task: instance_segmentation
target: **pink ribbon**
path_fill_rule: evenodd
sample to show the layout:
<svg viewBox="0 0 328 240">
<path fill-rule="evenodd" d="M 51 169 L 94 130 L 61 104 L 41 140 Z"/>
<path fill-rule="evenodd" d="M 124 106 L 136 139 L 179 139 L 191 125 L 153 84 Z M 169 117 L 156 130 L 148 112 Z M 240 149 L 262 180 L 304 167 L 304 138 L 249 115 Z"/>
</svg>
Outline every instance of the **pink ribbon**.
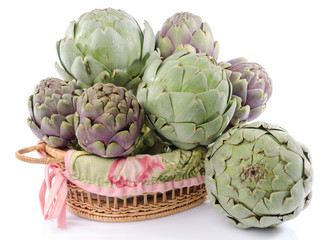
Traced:
<svg viewBox="0 0 328 240">
<path fill-rule="evenodd" d="M 50 164 L 46 166 L 45 173 L 45 178 L 41 187 L 39 195 L 40 203 L 43 215 L 45 220 L 53 219 L 58 218 L 58 223 L 57 228 L 66 228 L 66 197 L 68 189 L 67 186 L 67 180 L 62 172 L 64 172 L 58 165 L 54 164 Z M 45 198 L 47 190 L 49 191 L 48 197 L 45 203 Z"/>
</svg>

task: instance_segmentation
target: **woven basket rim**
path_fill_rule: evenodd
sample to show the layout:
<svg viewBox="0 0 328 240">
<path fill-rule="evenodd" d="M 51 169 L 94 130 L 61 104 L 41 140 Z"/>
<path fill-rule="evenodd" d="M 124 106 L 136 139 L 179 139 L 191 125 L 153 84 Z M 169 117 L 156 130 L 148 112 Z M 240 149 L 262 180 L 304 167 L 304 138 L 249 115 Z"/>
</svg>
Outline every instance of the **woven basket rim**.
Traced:
<svg viewBox="0 0 328 240">
<path fill-rule="evenodd" d="M 94 194 L 86 191 L 68 180 L 68 193 L 66 197 L 66 208 L 74 214 L 78 216 L 86 219 L 107 222 L 127 222 L 148 220 L 166 216 L 181 212 L 197 206 L 204 202 L 207 198 L 206 189 L 204 183 L 197 186 L 180 188 L 174 188 L 165 192 L 145 193 L 141 195 L 131 197 L 123 196 L 123 198 L 111 197 Z M 67 151 L 52 147 L 44 143 L 41 143 L 35 146 L 22 149 L 16 152 L 16 157 L 20 160 L 31 163 L 40 163 L 42 164 L 57 163 L 64 171 L 65 167 L 64 158 Z M 43 151 L 49 155 L 38 159 L 25 156 L 24 154 L 33 151 Z"/>
</svg>

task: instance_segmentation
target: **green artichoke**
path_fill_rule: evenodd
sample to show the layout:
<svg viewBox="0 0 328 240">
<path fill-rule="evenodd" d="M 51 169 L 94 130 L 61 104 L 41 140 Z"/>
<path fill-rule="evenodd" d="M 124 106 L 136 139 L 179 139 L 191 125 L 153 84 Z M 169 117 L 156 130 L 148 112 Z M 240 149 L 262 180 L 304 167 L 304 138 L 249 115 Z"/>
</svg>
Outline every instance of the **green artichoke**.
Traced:
<svg viewBox="0 0 328 240">
<path fill-rule="evenodd" d="M 135 89 L 141 81 L 139 76 L 150 54 L 154 51 L 155 45 L 155 41 L 154 34 L 149 24 L 145 21 L 145 29 L 143 33 L 138 24 L 134 18 L 124 11 L 109 8 L 102 10 L 95 10 L 84 14 L 79 18 L 77 22 L 72 21 L 67 30 L 65 38 L 57 42 L 57 51 L 62 66 L 64 70 L 57 65 L 57 70 L 67 78 L 72 77 L 78 80 L 78 85 L 84 89 L 90 87 L 96 83 L 112 83 L 118 86 L 123 86 L 129 89 Z"/>
<path fill-rule="evenodd" d="M 231 87 L 230 83 L 221 67 L 214 62 L 206 54 L 202 53 L 195 54 L 184 52 L 178 52 L 163 61 L 159 57 L 150 63 L 143 76 L 143 82 L 139 85 L 137 97 L 140 103 L 144 108 L 147 114 L 146 122 L 151 129 L 155 129 L 163 137 L 171 142 L 179 148 L 186 150 L 191 149 L 199 145 L 207 145 L 212 142 L 225 130 L 233 115 L 235 108 L 235 102 L 230 100 L 231 96 Z"/>
<path fill-rule="evenodd" d="M 88 89 L 77 99 L 76 108 L 76 112 L 74 116 L 74 121 L 76 136 L 81 147 L 88 152 L 104 157 L 119 157 L 129 155 L 135 148 L 135 142 L 140 133 L 144 123 L 144 111 L 138 102 L 135 96 L 122 87 L 118 87 L 109 83 L 106 84 L 98 83 Z"/>
<path fill-rule="evenodd" d="M 310 202 L 312 194 L 311 190 L 313 178 L 310 153 L 306 147 L 292 138 L 287 131 L 277 126 L 261 122 L 257 122 L 244 126 L 238 126 L 231 129 L 217 139 L 213 146 L 209 149 L 205 163 L 206 174 L 205 181 L 209 199 L 219 212 L 223 213 L 237 226 L 241 228 L 255 227 L 260 228 L 271 227 L 296 217 Z"/>
<path fill-rule="evenodd" d="M 220 64 L 226 71 L 230 81 L 231 81 L 233 91 L 232 92 L 233 95 L 232 98 L 235 99 L 237 104 L 233 119 L 231 120 L 230 125 L 234 126 L 243 121 L 251 121 L 255 119 L 261 115 L 265 109 L 267 101 L 270 99 L 272 92 L 272 81 L 265 70 L 260 64 L 249 62 L 244 58 L 237 58 Z"/>
<path fill-rule="evenodd" d="M 219 50 L 219 43 L 213 40 L 213 35 L 211 29 L 207 23 L 202 21 L 202 19 L 198 16 L 188 12 L 183 12 L 181 13 L 177 13 L 172 16 L 165 21 L 161 29 L 156 36 L 156 47 L 160 49 L 161 55 L 164 59 L 176 52 L 181 51 L 188 51 L 192 53 L 197 53 L 202 52 L 214 57 L 216 59 L 218 58 Z"/>
<path fill-rule="evenodd" d="M 78 86 L 75 80 L 69 81 L 65 81 L 55 78 L 48 78 L 43 80 L 35 87 L 34 94 L 28 98 L 28 107 L 30 116 L 27 121 L 28 125 L 34 134 L 41 140 L 42 140 L 50 146 L 63 148 L 76 144 L 76 139 L 74 131 L 73 115 L 74 115 L 76 107 L 76 99 L 82 94 L 82 90 Z"/>
</svg>

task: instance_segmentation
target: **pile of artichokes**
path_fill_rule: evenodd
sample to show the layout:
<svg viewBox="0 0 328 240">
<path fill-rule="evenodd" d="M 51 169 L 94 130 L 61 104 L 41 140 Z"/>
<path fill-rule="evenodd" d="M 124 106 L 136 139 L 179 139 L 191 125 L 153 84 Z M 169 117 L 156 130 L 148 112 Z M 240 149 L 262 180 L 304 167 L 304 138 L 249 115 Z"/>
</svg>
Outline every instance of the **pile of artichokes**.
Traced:
<svg viewBox="0 0 328 240">
<path fill-rule="evenodd" d="M 34 92 L 28 99 L 29 116 L 28 125 L 38 138 L 53 147 L 81 149 L 106 158 L 119 157 L 144 153 L 158 154 L 179 149 L 191 151 L 197 148 L 207 152 L 205 167 L 205 181 L 210 201 L 221 212 L 240 228 L 255 227 L 263 228 L 277 225 L 298 215 L 310 203 L 313 174 L 311 166 L 311 159 L 308 149 L 290 136 L 287 131 L 277 126 L 261 122 L 246 124 L 261 116 L 272 93 L 272 82 L 266 71 L 260 64 L 249 62 L 244 58 L 240 58 L 218 62 L 219 44 L 214 38 L 210 26 L 198 16 L 187 12 L 177 13 L 166 20 L 156 35 L 147 21 L 143 31 L 132 16 L 124 11 L 109 8 L 101 10 L 94 10 L 84 14 L 69 24 L 64 38 L 57 42 L 57 50 L 59 61 L 55 66 L 62 79 L 54 78 L 46 78 L 36 86 Z"/>
</svg>

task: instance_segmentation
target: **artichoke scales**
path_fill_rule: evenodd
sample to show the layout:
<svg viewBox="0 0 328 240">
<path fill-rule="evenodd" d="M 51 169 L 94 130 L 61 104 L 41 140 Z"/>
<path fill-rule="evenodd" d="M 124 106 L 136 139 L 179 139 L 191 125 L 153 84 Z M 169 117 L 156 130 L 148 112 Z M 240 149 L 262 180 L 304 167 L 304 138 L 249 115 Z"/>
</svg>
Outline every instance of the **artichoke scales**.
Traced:
<svg viewBox="0 0 328 240">
<path fill-rule="evenodd" d="M 29 116 L 27 123 L 34 134 L 41 140 L 54 147 L 64 148 L 76 144 L 76 139 L 74 129 L 73 116 L 76 109 L 76 99 L 82 94 L 82 90 L 78 86 L 75 80 L 69 81 L 65 81 L 55 78 L 48 78 L 43 80 L 35 87 L 34 94 L 29 97 L 28 102 Z"/>
<path fill-rule="evenodd" d="M 77 100 L 76 112 L 74 116 L 74 122 L 76 134 L 79 143 L 82 148 L 87 151 L 103 157 L 117 157 L 129 155 L 135 148 L 135 142 L 140 133 L 144 123 L 144 110 L 139 104 L 135 96 L 122 87 L 118 87 L 109 83 L 105 84 L 101 83 L 97 83 L 92 87 L 88 88 Z"/>
<path fill-rule="evenodd" d="M 156 36 L 156 48 L 159 48 L 161 55 L 164 59 L 177 52 L 182 51 L 187 51 L 193 53 L 206 53 L 216 59 L 218 58 L 219 50 L 219 44 L 217 40 L 214 43 L 212 31 L 209 25 L 205 22 L 198 16 L 188 12 L 180 12 L 182 13 L 177 13 L 172 16 L 165 21 L 161 29 Z"/>
<path fill-rule="evenodd" d="M 214 141 L 226 128 L 231 119 L 235 109 L 235 102 L 231 100 L 231 87 L 230 83 L 221 67 L 216 64 L 214 59 L 209 58 L 206 54 L 202 53 L 193 54 L 186 52 L 179 52 L 172 55 L 163 61 L 159 58 L 154 59 L 149 65 L 143 76 L 143 81 L 139 86 L 137 96 L 140 103 L 144 108 L 147 114 L 146 122 L 150 128 L 156 129 L 157 133 L 172 143 L 177 147 L 186 150 L 191 149 L 200 145 L 207 145 Z"/>
<path fill-rule="evenodd" d="M 112 83 L 118 86 L 123 86 L 130 90 L 135 90 L 139 83 L 141 82 L 140 75 L 147 59 L 154 50 L 155 44 L 155 37 L 150 25 L 145 21 L 145 29 L 143 32 L 134 18 L 123 10 L 117 10 L 110 8 L 101 10 L 97 9 L 80 16 L 77 22 L 72 21 L 67 29 L 65 38 L 57 42 L 57 51 L 62 69 L 57 64 L 58 72 L 68 77 L 78 79 L 78 84 L 81 88 L 85 89 L 92 86 L 96 83 Z"/>
<path fill-rule="evenodd" d="M 218 138 L 208 152 L 205 164 L 206 174 L 205 181 L 209 199 L 218 211 L 225 215 L 237 226 L 241 228 L 247 228 L 252 227 L 263 228 L 275 226 L 295 217 L 310 203 L 312 192 L 313 173 L 310 154 L 306 147 L 292 138 L 287 131 L 278 126 L 260 122 L 256 122 L 248 125 L 233 128 Z"/>
</svg>

